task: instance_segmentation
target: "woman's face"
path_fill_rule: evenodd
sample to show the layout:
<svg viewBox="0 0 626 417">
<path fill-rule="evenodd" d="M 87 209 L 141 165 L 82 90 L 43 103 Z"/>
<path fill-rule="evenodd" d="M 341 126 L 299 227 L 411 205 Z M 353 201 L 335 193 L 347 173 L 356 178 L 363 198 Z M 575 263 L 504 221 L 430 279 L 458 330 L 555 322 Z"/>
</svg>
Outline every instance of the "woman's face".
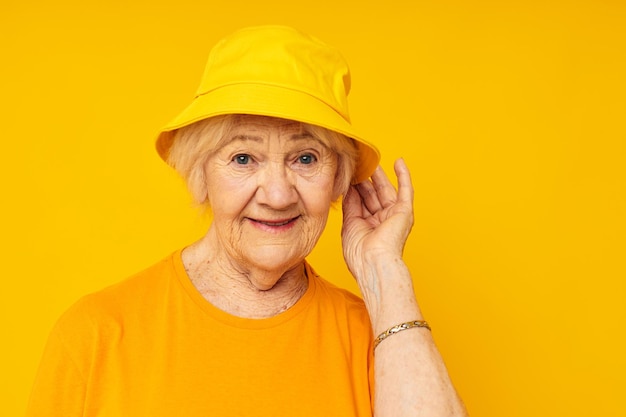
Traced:
<svg viewBox="0 0 626 417">
<path fill-rule="evenodd" d="M 319 140 L 304 131 L 299 123 L 281 119 L 257 116 L 242 116 L 227 138 L 226 144 L 220 148 L 210 157 L 205 166 L 208 198 L 214 216 L 213 225 L 221 247 L 226 250 L 230 260 L 246 270 L 251 268 L 272 273 L 277 272 L 283 273 L 299 264 L 313 248 L 324 229 L 332 200 L 337 163 L 337 155 Z M 254 283 L 260 289 L 270 289 L 276 282 L 269 281 Z"/>
</svg>

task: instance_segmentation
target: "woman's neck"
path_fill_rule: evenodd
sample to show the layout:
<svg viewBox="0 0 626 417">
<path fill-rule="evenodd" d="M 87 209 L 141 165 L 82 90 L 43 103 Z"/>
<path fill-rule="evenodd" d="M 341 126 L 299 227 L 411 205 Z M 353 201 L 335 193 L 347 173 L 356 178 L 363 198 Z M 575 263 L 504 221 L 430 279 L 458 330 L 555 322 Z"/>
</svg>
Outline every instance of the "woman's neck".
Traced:
<svg viewBox="0 0 626 417">
<path fill-rule="evenodd" d="M 184 249 L 182 254 L 182 258 L 185 269 L 192 283 L 206 300 L 219 309 L 235 316 L 246 318 L 265 318 L 272 317 L 292 307 L 304 294 L 308 287 L 308 281 L 304 261 L 284 271 L 262 271 L 241 265 L 229 257 L 225 251 L 219 249 L 219 245 L 213 245 L 208 234 L 206 237 Z M 260 289 L 255 286 L 254 282 L 267 282 L 268 280 L 276 283 L 269 289 Z"/>
</svg>

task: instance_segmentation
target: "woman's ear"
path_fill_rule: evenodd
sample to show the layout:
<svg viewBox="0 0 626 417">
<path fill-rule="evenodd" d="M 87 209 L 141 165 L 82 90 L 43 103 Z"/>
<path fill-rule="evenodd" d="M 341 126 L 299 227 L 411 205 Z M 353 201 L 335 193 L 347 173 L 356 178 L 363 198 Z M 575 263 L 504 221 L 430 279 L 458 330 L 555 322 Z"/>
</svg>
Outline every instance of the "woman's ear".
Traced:
<svg viewBox="0 0 626 417">
<path fill-rule="evenodd" d="M 189 192 L 190 192 L 195 204 L 200 205 L 205 205 L 209 199 L 207 185 L 206 180 L 206 176 L 204 168 L 204 164 L 197 163 L 192 169 L 188 176 L 187 181 L 187 185 Z"/>
</svg>

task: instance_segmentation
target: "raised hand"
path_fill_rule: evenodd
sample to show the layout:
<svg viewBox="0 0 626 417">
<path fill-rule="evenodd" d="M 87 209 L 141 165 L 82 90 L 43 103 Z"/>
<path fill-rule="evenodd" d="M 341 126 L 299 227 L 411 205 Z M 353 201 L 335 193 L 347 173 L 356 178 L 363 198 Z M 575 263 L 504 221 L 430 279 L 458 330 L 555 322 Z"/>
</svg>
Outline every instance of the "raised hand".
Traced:
<svg viewBox="0 0 626 417">
<path fill-rule="evenodd" d="M 342 240 L 344 257 L 350 270 L 357 280 L 364 275 L 363 270 L 368 262 L 373 260 L 394 262 L 401 259 L 404 246 L 413 224 L 413 188 L 408 168 L 403 159 L 397 159 L 394 165 L 394 169 L 399 182 L 397 191 L 381 167 L 377 168 L 370 180 L 351 186 L 343 201 L 343 217 Z"/>
</svg>

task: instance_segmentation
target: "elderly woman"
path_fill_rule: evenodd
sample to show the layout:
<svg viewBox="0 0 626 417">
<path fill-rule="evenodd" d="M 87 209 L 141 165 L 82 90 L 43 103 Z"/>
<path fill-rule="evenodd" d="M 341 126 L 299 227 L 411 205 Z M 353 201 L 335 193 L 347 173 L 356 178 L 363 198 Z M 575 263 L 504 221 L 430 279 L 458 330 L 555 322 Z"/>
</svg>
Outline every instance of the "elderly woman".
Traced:
<svg viewBox="0 0 626 417">
<path fill-rule="evenodd" d="M 349 68 L 336 50 L 291 28 L 273 26 L 244 29 L 221 41 L 212 51 L 197 97 L 157 138 L 157 152 L 184 177 L 196 201 L 210 208 L 214 220 L 203 238 L 144 271 L 116 285 L 82 299 L 63 315 L 50 336 L 28 409 L 27 416 L 417 416 L 463 416 L 466 412 L 452 385 L 415 299 L 410 274 L 401 256 L 413 219 L 413 191 L 407 165 L 401 160 L 396 161 L 397 192 L 378 165 L 378 150 L 355 132 L 349 121 L 346 100 L 350 85 Z M 305 260 L 323 232 L 331 204 L 342 196 L 343 216 L 342 242 L 345 260 L 360 288 L 363 300 L 321 278 Z"/>
</svg>

